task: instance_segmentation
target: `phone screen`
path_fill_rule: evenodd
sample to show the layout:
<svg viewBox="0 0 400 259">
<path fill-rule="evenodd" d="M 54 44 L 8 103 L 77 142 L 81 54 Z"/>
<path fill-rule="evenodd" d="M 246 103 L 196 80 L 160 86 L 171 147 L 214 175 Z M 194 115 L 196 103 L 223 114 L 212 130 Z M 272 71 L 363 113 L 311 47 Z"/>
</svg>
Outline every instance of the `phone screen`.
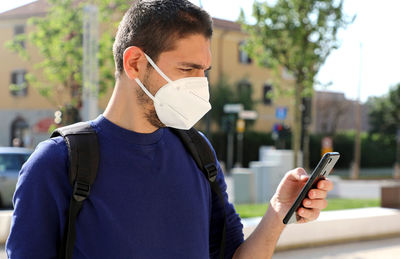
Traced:
<svg viewBox="0 0 400 259">
<path fill-rule="evenodd" d="M 314 170 L 309 179 L 303 188 L 300 192 L 295 201 L 283 220 L 284 224 L 292 223 L 297 221 L 297 213 L 298 208 L 302 206 L 302 202 L 307 195 L 310 189 L 315 188 L 319 180 L 323 179 L 328 176 L 331 171 L 341 155 L 337 152 L 330 152 L 325 154 L 319 162 L 317 166 Z"/>
</svg>

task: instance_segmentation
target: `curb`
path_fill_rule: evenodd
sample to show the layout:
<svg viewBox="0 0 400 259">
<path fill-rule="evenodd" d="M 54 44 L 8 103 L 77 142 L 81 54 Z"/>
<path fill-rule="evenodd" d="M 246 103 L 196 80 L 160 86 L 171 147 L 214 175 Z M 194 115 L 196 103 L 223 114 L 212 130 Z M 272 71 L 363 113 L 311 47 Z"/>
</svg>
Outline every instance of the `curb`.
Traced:
<svg viewBox="0 0 400 259">
<path fill-rule="evenodd" d="M 346 210 L 322 212 L 318 220 L 305 224 L 291 224 L 286 227 L 281 235 L 277 245 L 276 250 L 285 250 L 297 248 L 330 244 L 381 238 L 383 237 L 400 236 L 400 209 L 381 208 L 375 207 L 373 208 L 352 209 Z M 242 219 L 244 227 L 244 234 L 246 238 L 253 232 L 261 219 L 261 218 Z"/>
<path fill-rule="evenodd" d="M 305 224 L 291 224 L 286 227 L 281 235 L 277 245 L 276 250 L 284 250 L 305 247 L 332 244 L 353 241 L 376 239 L 384 237 L 400 236 L 400 209 L 394 209 L 374 207 L 374 208 L 351 209 L 347 210 L 321 212 L 320 217 L 316 221 Z M 12 214 L 10 209 L 5 211 L 0 211 L 0 244 L 5 244 L 10 230 Z M 254 218 L 242 219 L 243 228 L 245 239 L 252 233 L 260 221 L 261 217 Z"/>
</svg>

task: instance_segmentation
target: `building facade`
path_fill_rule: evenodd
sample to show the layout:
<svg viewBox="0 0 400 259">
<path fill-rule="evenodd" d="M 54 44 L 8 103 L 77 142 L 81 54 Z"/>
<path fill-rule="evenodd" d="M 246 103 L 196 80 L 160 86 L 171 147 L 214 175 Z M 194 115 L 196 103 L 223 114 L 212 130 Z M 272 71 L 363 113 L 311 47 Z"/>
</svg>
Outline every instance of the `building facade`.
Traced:
<svg viewBox="0 0 400 259">
<path fill-rule="evenodd" d="M 6 42 L 23 33 L 29 33 L 33 28 L 26 24 L 29 18 L 35 16 L 44 16 L 48 7 L 45 0 L 40 0 L 0 14 L 0 118 L 2 122 L 0 126 L 0 146 L 12 145 L 14 140 L 19 140 L 25 146 L 32 147 L 49 136 L 48 130 L 54 119 L 54 114 L 60 104 L 64 103 L 65 95 L 56 96 L 56 100 L 51 101 L 39 94 L 39 90 L 27 84 L 25 76 L 28 72 L 40 77 L 40 73 L 35 69 L 35 64 L 41 60 L 39 53 L 29 42 L 21 42 L 21 46 L 25 48 L 30 57 L 29 61 L 25 60 L 5 47 Z M 292 103 L 290 98 L 279 98 L 267 102 L 263 101 L 266 93 L 273 92 L 275 88 L 273 84 L 272 73 L 269 69 L 257 66 L 241 48 L 247 37 L 238 23 L 214 18 L 214 35 L 211 43 L 212 61 L 212 69 L 208 75 L 211 88 L 216 86 L 223 77 L 234 88 L 251 88 L 254 106 L 258 116 L 253 126 L 254 130 L 267 132 L 271 131 L 276 123 L 283 123 L 289 126 L 292 124 Z M 112 91 L 110 86 L 108 93 L 99 100 L 99 111 L 104 110 Z M 289 87 L 293 80 L 282 71 L 281 87 Z M 285 116 L 277 119 L 276 113 L 278 109 L 286 111 Z M 217 129 L 221 126 L 215 122 L 211 129 Z"/>
<path fill-rule="evenodd" d="M 321 91 L 315 91 L 313 101 L 313 123 L 311 126 L 311 132 L 324 134 L 327 135 L 333 135 L 337 132 L 351 130 L 355 130 L 356 128 L 357 108 L 358 102 L 353 100 L 346 99 L 344 93 L 339 92 Z M 361 104 L 361 131 L 365 132 L 369 130 L 368 111 L 366 104 Z"/>
<path fill-rule="evenodd" d="M 7 146 L 19 141 L 25 146 L 32 146 L 49 136 L 46 128 L 50 118 L 54 117 L 54 110 L 57 108 L 45 98 L 39 94 L 37 90 L 27 85 L 25 77 L 26 73 L 34 70 L 34 64 L 38 62 L 40 58 L 35 48 L 26 42 L 21 42 L 21 46 L 26 49 L 30 56 L 30 61 L 21 59 L 17 54 L 13 53 L 5 47 L 6 42 L 16 37 L 20 34 L 29 32 L 31 28 L 27 24 L 27 18 L 34 16 L 39 16 L 44 15 L 44 2 L 41 1 L 0 14 L 0 99 L 0 146 Z"/>
</svg>

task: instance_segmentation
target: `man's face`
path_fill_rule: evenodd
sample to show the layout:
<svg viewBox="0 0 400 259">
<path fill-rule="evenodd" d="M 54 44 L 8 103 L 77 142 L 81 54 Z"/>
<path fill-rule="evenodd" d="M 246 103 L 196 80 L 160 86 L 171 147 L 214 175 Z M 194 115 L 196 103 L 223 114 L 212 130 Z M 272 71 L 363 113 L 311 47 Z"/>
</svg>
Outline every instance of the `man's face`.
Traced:
<svg viewBox="0 0 400 259">
<path fill-rule="evenodd" d="M 185 38 L 177 40 L 173 50 L 162 52 L 159 57 L 156 63 L 159 68 L 173 81 L 179 79 L 187 77 L 204 77 L 206 70 L 210 69 L 211 61 L 210 40 L 199 34 L 194 34 Z M 144 93 L 142 89 L 138 87 L 137 90 L 137 97 L 140 104 L 144 106 L 146 119 L 155 127 L 165 127 L 165 125 L 159 120 L 154 107 L 153 101 Z M 158 74 L 152 67 L 148 67 L 143 78 L 143 83 L 153 96 L 156 94 L 159 89 L 168 82 Z"/>
</svg>

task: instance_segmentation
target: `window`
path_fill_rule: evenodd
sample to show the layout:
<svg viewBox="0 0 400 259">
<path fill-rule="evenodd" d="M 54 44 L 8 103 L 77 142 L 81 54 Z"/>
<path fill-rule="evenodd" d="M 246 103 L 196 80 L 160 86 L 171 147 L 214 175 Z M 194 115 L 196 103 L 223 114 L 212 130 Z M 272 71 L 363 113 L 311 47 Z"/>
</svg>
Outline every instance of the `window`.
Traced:
<svg viewBox="0 0 400 259">
<path fill-rule="evenodd" d="M 252 86 L 250 82 L 246 79 L 243 79 L 237 83 L 237 88 L 238 100 L 237 98 L 238 103 L 239 103 L 243 104 L 245 109 L 251 109 L 253 101 L 252 100 Z"/>
<path fill-rule="evenodd" d="M 29 154 L 9 153 L 3 153 L 5 154 L 0 154 L 0 172 L 11 171 L 15 171 L 13 172 L 18 173 L 22 166 L 27 160 L 29 158 Z"/>
<path fill-rule="evenodd" d="M 28 139 L 29 130 L 29 126 L 27 122 L 22 118 L 18 117 L 12 122 L 11 127 L 11 134 L 10 145 L 13 146 L 17 146 L 22 147 L 27 145 L 30 143 L 25 143 Z"/>
<path fill-rule="evenodd" d="M 263 103 L 266 105 L 271 105 L 272 103 L 271 95 L 272 93 L 272 85 L 270 84 L 264 84 L 263 89 L 263 95 L 262 100 L 263 98 Z"/>
<path fill-rule="evenodd" d="M 14 38 L 16 38 L 17 42 L 22 46 L 20 47 L 25 48 L 25 42 L 24 40 L 20 40 L 17 38 L 19 34 L 20 35 L 21 35 L 25 33 L 25 26 L 23 25 L 16 25 L 14 28 Z"/>
<path fill-rule="evenodd" d="M 11 75 L 11 80 L 10 91 L 13 96 L 26 96 L 27 94 L 27 84 L 25 76 L 26 75 L 26 71 L 24 70 L 15 70 L 17 71 L 13 71 Z"/>
<path fill-rule="evenodd" d="M 251 96 L 252 88 L 252 86 L 250 82 L 246 80 L 243 80 L 238 83 L 238 91 L 239 95 Z"/>
<path fill-rule="evenodd" d="M 243 48 L 246 42 L 245 41 L 241 41 L 243 42 L 240 42 L 238 47 L 239 51 L 239 63 L 244 64 L 251 64 L 252 62 L 252 60 L 247 53 Z"/>
</svg>

